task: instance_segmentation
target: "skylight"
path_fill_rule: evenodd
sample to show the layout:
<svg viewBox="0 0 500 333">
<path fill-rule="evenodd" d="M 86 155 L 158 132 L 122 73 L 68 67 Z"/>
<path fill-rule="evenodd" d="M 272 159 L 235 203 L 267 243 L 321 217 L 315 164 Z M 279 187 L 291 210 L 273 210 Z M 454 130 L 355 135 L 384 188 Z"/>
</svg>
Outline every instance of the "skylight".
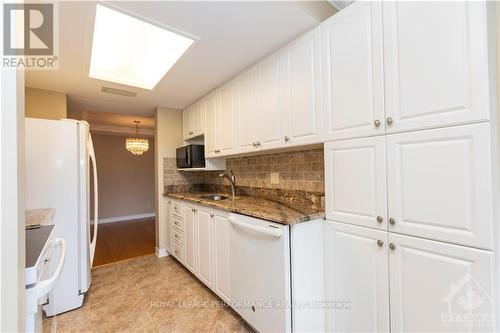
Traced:
<svg viewBox="0 0 500 333">
<path fill-rule="evenodd" d="M 157 84 L 192 44 L 193 40 L 149 23 L 111 9 L 97 4 L 89 76 L 96 79 L 152 90 Z"/>
</svg>

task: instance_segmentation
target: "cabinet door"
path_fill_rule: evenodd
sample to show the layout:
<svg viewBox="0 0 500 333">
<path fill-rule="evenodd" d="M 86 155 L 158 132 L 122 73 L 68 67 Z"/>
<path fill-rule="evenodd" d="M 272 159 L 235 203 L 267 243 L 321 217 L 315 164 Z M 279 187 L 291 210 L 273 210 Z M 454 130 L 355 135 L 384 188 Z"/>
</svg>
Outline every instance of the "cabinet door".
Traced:
<svg viewBox="0 0 500 333">
<path fill-rule="evenodd" d="M 386 128 L 388 132 L 405 131 L 467 122 L 489 118 L 489 100 L 486 13 L 487 2 L 454 1 L 450 2 L 422 2 L 418 1 L 402 2 L 383 2 L 384 47 L 386 103 L 386 116 L 393 118 L 393 125 Z"/>
<path fill-rule="evenodd" d="M 383 230 L 387 230 L 386 215 L 387 208 L 386 169 L 385 136 L 325 143 L 325 152 L 326 215 L 327 219 L 359 225 Z"/>
<path fill-rule="evenodd" d="M 382 2 L 356 2 L 322 24 L 322 45 L 323 55 L 325 136 L 327 140 L 331 140 L 371 136 L 385 133 L 384 94 L 382 36 Z"/>
<path fill-rule="evenodd" d="M 182 114 L 183 116 L 183 138 L 184 140 L 188 139 L 192 137 L 194 133 L 193 128 L 193 106 L 191 106 L 185 109 L 184 109 Z"/>
<path fill-rule="evenodd" d="M 286 86 L 285 93 L 285 108 L 288 121 L 288 136 L 291 144 L 295 145 L 302 144 L 317 143 L 322 141 L 322 134 L 321 82 L 320 53 L 320 31 L 319 27 L 307 33 L 291 44 L 284 49 L 283 54 L 284 78 Z"/>
<path fill-rule="evenodd" d="M 198 208 L 196 213 L 197 225 L 197 275 L 202 282 L 210 288 L 214 287 L 213 286 L 213 221 L 211 212 L 208 210 Z"/>
<path fill-rule="evenodd" d="M 257 121 L 256 117 L 257 113 L 256 70 L 252 68 L 241 75 L 236 82 L 237 107 L 238 117 L 238 137 L 239 151 L 242 152 L 254 151 L 258 148 L 256 144 L 258 140 Z"/>
<path fill-rule="evenodd" d="M 342 309 L 326 309 L 326 331 L 337 332 L 389 332 L 389 306 L 388 257 L 387 232 L 327 221 L 324 225 L 325 267 L 325 302 L 332 302 L 346 301 L 348 308 Z"/>
<path fill-rule="evenodd" d="M 161 213 L 162 213 L 165 219 L 166 243 L 166 249 L 170 254 L 172 250 L 172 245 L 171 247 L 172 241 L 172 231 L 173 225 L 172 227 L 171 205 L 171 199 L 166 197 L 164 197 L 162 201 L 163 208 Z"/>
<path fill-rule="evenodd" d="M 389 240 L 394 246 L 394 250 L 389 250 L 390 282 L 391 326 L 393 332 L 492 332 L 493 301 L 492 274 L 494 270 L 492 252 L 390 233 Z"/>
<path fill-rule="evenodd" d="M 283 97 L 284 87 L 283 76 L 281 72 L 280 59 L 279 54 L 270 57 L 263 61 L 259 66 L 259 96 L 258 120 L 260 141 L 262 148 L 266 149 L 280 147 L 284 146 L 287 142 L 284 137 L 285 130 L 287 119 L 284 119 L 283 106 Z"/>
<path fill-rule="evenodd" d="M 217 131 L 219 135 L 219 141 L 218 148 L 216 148 L 221 151 L 217 155 L 224 155 L 233 154 L 237 152 L 236 133 L 237 125 L 235 107 L 236 106 L 235 99 L 235 82 L 230 82 L 225 85 L 219 90 L 220 102 L 219 115 L 217 121 Z"/>
<path fill-rule="evenodd" d="M 185 251 L 184 264 L 188 269 L 194 273 L 196 273 L 196 247 L 197 243 L 196 228 L 196 217 L 194 213 L 194 207 L 188 204 L 184 204 L 184 213 L 183 215 L 185 227 L 184 244 Z"/>
<path fill-rule="evenodd" d="M 206 103 L 204 99 L 198 102 L 197 102 L 194 108 L 193 114 L 192 125 L 193 136 L 199 136 L 203 134 L 204 134 L 205 113 L 206 109 Z"/>
<path fill-rule="evenodd" d="M 205 112 L 206 120 L 205 124 L 206 124 L 204 139 L 205 149 L 205 157 L 213 157 L 217 156 L 216 150 L 218 149 L 218 127 L 217 129 L 218 120 L 217 122 L 219 104 L 218 93 L 214 93 L 206 97 L 206 108 Z"/>
<path fill-rule="evenodd" d="M 397 134 L 387 136 L 388 201 L 389 217 L 394 219 L 394 224 L 390 224 L 389 230 L 408 235 L 485 248 L 492 248 L 492 237 L 493 233 L 492 222 L 492 183 L 490 136 L 489 123 L 485 123 Z"/>
<path fill-rule="evenodd" d="M 229 234 L 230 226 L 226 216 L 215 211 L 214 222 L 214 252 L 215 264 L 214 262 L 215 270 L 215 291 L 224 301 L 229 302 L 231 301 L 230 283 L 230 261 Z"/>
</svg>

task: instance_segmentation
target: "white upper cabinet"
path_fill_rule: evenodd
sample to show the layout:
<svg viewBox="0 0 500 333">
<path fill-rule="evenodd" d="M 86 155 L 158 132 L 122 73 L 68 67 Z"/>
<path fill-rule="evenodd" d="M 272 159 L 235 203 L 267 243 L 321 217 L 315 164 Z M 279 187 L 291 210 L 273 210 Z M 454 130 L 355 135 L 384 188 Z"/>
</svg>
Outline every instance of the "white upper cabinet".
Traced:
<svg viewBox="0 0 500 333">
<path fill-rule="evenodd" d="M 239 152 L 254 151 L 257 147 L 257 143 L 259 135 L 257 114 L 258 110 L 257 83 L 257 72 L 255 68 L 252 68 L 241 75 L 235 80 L 236 90 L 236 100 L 238 115 L 238 134 Z"/>
<path fill-rule="evenodd" d="M 215 157 L 219 154 L 216 152 L 218 149 L 219 136 L 218 129 L 218 121 L 219 97 L 215 91 L 206 97 L 206 123 L 206 129 L 204 138 L 205 152 L 205 157 Z"/>
<path fill-rule="evenodd" d="M 205 120 L 206 103 L 206 99 L 203 99 L 183 110 L 183 139 L 188 140 L 192 138 L 197 137 L 204 134 Z"/>
<path fill-rule="evenodd" d="M 282 50 L 284 92 L 284 109 L 287 128 L 285 135 L 291 145 L 296 145 L 318 143 L 322 142 L 322 115 L 321 92 L 321 79 L 320 28 L 318 27 L 298 38 Z"/>
<path fill-rule="evenodd" d="M 259 142 L 263 149 L 282 147 L 287 141 L 284 136 L 287 120 L 284 115 L 283 104 L 283 95 L 285 84 L 281 65 L 282 61 L 279 54 L 273 54 L 258 65 L 259 75 L 259 82 L 258 86 L 259 92 L 258 122 L 260 133 L 260 138 Z"/>
<path fill-rule="evenodd" d="M 326 219 L 354 224 L 383 230 L 387 230 L 386 213 L 387 209 L 386 168 L 385 136 L 372 137 L 326 143 L 324 148 L 325 154 L 325 175 Z"/>
<path fill-rule="evenodd" d="M 382 9 L 382 2 L 356 2 L 324 22 L 321 26 L 322 31 L 324 111 L 325 123 L 325 140 L 332 140 L 361 137 L 385 134 L 383 54 Z"/>
<path fill-rule="evenodd" d="M 493 232 L 492 188 L 493 184 L 491 165 L 490 131 L 488 122 L 469 125 L 396 134 L 387 136 L 388 203 L 389 217 L 394 220 L 389 226 L 390 231 L 448 242 L 491 249 Z"/>
<path fill-rule="evenodd" d="M 219 110 L 217 120 L 218 146 L 215 152 L 220 156 L 233 154 L 237 152 L 237 117 L 236 108 L 237 106 L 235 92 L 236 87 L 234 81 L 224 85 L 218 90 L 219 98 Z"/>
<path fill-rule="evenodd" d="M 325 323 L 327 332 L 389 332 L 389 289 L 388 278 L 389 274 L 388 257 L 387 232 L 327 221 L 324 226 L 325 261 L 324 265 L 325 277 L 325 301 L 349 301 L 351 307 L 347 309 L 327 308 L 325 312 Z"/>
<path fill-rule="evenodd" d="M 493 298 L 495 300 L 492 275 L 495 270 L 492 252 L 389 233 L 390 296 L 391 318 L 391 332 L 493 332 L 492 321 L 494 311 Z"/>
<path fill-rule="evenodd" d="M 383 2 L 384 49 L 387 132 L 397 132 L 463 123 L 485 119 L 489 119 L 489 101 L 486 11 L 487 2 L 483 1 L 422 2 L 418 1 L 400 2 Z"/>
</svg>

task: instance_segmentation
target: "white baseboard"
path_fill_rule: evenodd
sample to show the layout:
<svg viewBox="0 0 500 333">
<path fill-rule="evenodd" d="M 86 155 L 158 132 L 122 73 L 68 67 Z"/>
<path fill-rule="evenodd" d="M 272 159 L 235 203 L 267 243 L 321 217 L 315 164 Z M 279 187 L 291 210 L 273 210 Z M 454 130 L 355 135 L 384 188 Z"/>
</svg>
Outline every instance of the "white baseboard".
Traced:
<svg viewBox="0 0 500 333">
<path fill-rule="evenodd" d="M 163 257 L 168 256 L 169 254 L 165 248 L 161 249 L 158 249 L 156 246 L 155 248 L 155 252 L 156 256 L 160 258 Z"/>
<path fill-rule="evenodd" d="M 130 220 L 143 219 L 155 217 L 155 213 L 153 212 L 151 213 L 140 214 L 134 215 L 122 216 L 109 218 L 99 219 L 99 224 L 106 223 L 110 223 L 124 221 Z"/>
</svg>

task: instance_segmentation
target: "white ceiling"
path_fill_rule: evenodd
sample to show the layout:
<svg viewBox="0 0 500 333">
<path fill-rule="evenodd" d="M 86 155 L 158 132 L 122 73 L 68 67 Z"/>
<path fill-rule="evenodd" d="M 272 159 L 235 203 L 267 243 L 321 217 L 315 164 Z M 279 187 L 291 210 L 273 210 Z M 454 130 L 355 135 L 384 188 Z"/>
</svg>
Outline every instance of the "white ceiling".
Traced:
<svg viewBox="0 0 500 333">
<path fill-rule="evenodd" d="M 169 27 L 199 39 L 157 85 L 152 91 L 120 85 L 89 78 L 88 74 L 95 10 L 95 2 L 59 2 L 59 71 L 26 71 L 26 86 L 68 93 L 68 106 L 73 111 L 100 111 L 150 115 L 157 105 L 182 109 L 298 35 L 310 29 L 334 13 L 335 9 L 326 1 L 295 2 L 285 1 L 220 2 L 210 1 L 193 2 L 189 1 L 125 1 L 109 3 L 134 15 L 160 25 Z M 129 97 L 112 95 L 101 92 L 102 85 L 137 92 L 137 97 Z"/>
</svg>

